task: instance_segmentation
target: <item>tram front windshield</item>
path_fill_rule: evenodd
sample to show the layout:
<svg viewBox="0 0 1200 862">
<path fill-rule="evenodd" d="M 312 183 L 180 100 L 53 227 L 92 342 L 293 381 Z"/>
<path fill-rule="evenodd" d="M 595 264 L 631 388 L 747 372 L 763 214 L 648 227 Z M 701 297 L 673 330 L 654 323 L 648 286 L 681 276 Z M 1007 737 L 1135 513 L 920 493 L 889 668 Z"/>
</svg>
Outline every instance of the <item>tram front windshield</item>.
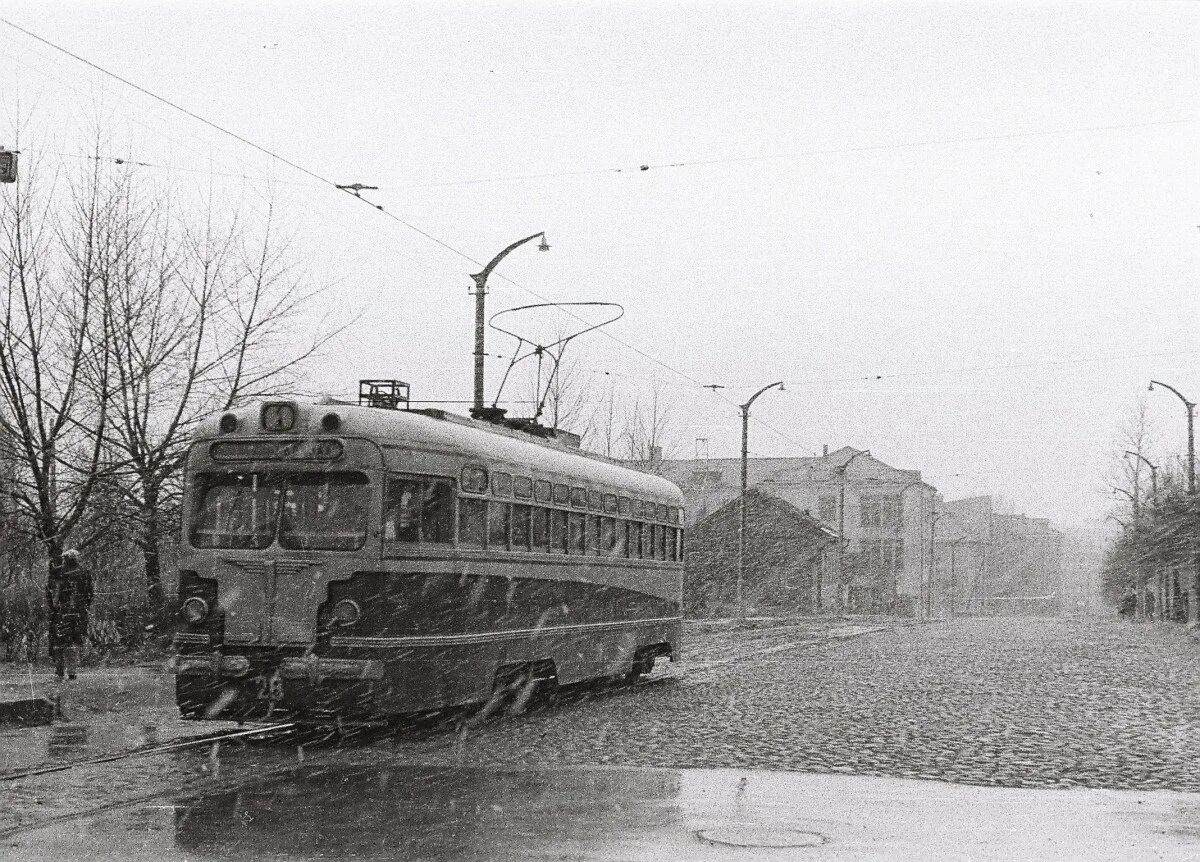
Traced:
<svg viewBox="0 0 1200 862">
<path fill-rule="evenodd" d="M 190 540 L 193 547 L 219 549 L 265 549 L 277 540 L 281 547 L 292 550 L 354 550 L 362 547 L 366 539 L 370 496 L 367 476 L 357 472 L 327 472 L 293 473 L 250 472 L 246 473 L 204 473 L 196 477 L 196 502 L 190 528 Z"/>
</svg>

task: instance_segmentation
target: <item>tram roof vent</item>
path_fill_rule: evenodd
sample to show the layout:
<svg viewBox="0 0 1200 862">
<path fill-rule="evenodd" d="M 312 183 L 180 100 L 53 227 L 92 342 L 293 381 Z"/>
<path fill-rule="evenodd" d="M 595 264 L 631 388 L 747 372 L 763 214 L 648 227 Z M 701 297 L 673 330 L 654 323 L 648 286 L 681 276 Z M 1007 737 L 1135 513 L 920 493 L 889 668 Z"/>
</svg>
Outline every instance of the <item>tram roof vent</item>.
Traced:
<svg viewBox="0 0 1200 862">
<path fill-rule="evenodd" d="M 360 406 L 396 410 L 409 405 L 409 384 L 403 381 L 388 379 L 376 379 L 374 380 L 360 380 L 358 402 Z"/>
</svg>

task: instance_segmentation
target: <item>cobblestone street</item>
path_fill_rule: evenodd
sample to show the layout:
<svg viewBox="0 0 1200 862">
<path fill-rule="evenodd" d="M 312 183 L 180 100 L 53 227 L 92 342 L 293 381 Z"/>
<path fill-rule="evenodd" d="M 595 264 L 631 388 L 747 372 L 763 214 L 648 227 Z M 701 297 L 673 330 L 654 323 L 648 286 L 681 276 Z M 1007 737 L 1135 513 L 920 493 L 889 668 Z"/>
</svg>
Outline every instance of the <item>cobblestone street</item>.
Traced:
<svg viewBox="0 0 1200 862">
<path fill-rule="evenodd" d="M 901 776 L 1000 786 L 1200 790 L 1200 712 L 1196 644 L 1179 628 L 1029 619 L 965 619 L 870 634 L 844 642 L 825 641 L 791 651 L 774 652 L 594 702 L 487 727 L 463 740 L 453 756 L 466 763 L 591 763 L 677 767 L 738 767 Z"/>
<path fill-rule="evenodd" d="M 901 777 L 1011 787 L 1200 791 L 1200 713 L 1195 643 L 1181 627 L 1030 619 L 964 619 L 926 625 L 799 623 L 692 627 L 683 674 L 661 661 L 655 676 L 632 688 L 568 694 L 557 707 L 453 730 L 368 736 L 299 752 L 294 744 L 221 747 L 219 765 L 207 744 L 24 778 L 0 784 L 0 834 L 130 801 L 227 790 L 312 766 L 368 768 L 405 765 L 531 767 L 617 766 L 754 769 Z M 137 707 L 142 713 L 170 694 L 146 689 Z M 36 744 L 39 730 L 11 731 L 9 742 L 26 733 Z"/>
</svg>

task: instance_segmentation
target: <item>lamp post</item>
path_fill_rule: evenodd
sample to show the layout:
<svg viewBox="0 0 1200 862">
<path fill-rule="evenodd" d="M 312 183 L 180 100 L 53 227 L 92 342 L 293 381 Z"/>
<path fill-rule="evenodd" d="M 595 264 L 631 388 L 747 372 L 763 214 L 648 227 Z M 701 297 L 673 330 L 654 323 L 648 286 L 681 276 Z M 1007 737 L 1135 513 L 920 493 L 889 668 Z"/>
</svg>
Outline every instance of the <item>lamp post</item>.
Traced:
<svg viewBox="0 0 1200 862">
<path fill-rule="evenodd" d="M 956 579 L 955 552 L 958 545 L 966 540 L 967 536 L 963 536 L 950 543 L 951 556 L 950 559 L 950 596 L 949 613 L 950 617 L 954 617 L 956 612 Z"/>
<path fill-rule="evenodd" d="M 745 539 L 746 527 L 746 497 L 748 482 L 748 433 L 750 408 L 756 399 L 765 392 L 775 387 L 784 392 L 784 381 L 778 381 L 759 388 L 740 408 L 742 416 L 741 477 L 741 492 L 739 504 L 738 549 L 735 589 L 735 602 L 739 618 L 744 618 L 743 591 Z"/>
<path fill-rule="evenodd" d="M 1160 386 L 1175 394 L 1184 404 L 1187 412 L 1188 455 L 1187 479 L 1189 496 L 1195 495 L 1194 409 L 1196 404 L 1188 399 L 1178 390 L 1166 383 L 1151 380 L 1148 391 L 1153 391 L 1155 386 Z M 1193 540 L 1192 551 L 1193 572 L 1188 591 L 1188 624 L 1191 625 L 1197 622 L 1197 601 L 1200 596 L 1200 557 Z"/>
<path fill-rule="evenodd" d="M 1194 409 L 1196 404 L 1187 399 L 1181 392 L 1168 384 L 1151 380 L 1148 391 L 1154 391 L 1155 385 L 1160 386 L 1175 394 L 1184 404 L 1187 412 L 1188 456 L 1188 490 L 1189 494 L 1195 493 L 1195 462 L 1194 439 Z"/>
<path fill-rule="evenodd" d="M 471 275 L 475 283 L 474 379 L 473 406 L 470 412 L 473 418 L 491 418 L 492 408 L 484 408 L 484 350 L 486 282 L 493 269 L 513 250 L 535 239 L 542 238 L 538 248 L 542 251 L 548 251 L 550 247 L 546 242 L 544 232 L 539 232 L 512 243 L 496 255 L 479 273 Z"/>
<path fill-rule="evenodd" d="M 847 470 L 851 463 L 858 457 L 871 455 L 869 450 L 860 450 L 854 452 L 846 461 L 837 468 L 840 476 L 838 514 L 838 556 L 837 560 L 838 582 L 838 603 L 842 610 L 846 610 L 846 600 L 843 596 L 843 590 L 845 586 L 844 555 L 846 542 L 845 535 L 845 490 Z"/>
<path fill-rule="evenodd" d="M 932 509 L 931 514 L 930 537 L 930 558 L 929 575 L 924 598 L 925 612 L 925 617 L 930 620 L 933 615 L 933 592 L 936 575 L 936 528 L 938 521 L 944 517 L 945 513 Z"/>
<path fill-rule="evenodd" d="M 917 570 L 919 593 L 922 580 L 925 557 L 924 550 L 924 532 L 921 525 L 924 498 L 922 496 L 918 498 L 917 520 L 918 552 L 918 563 Z M 925 484 L 923 480 L 918 479 L 907 482 L 898 493 L 900 504 L 902 524 L 903 526 L 903 496 L 908 489 L 914 487 L 920 487 Z M 895 591 L 898 595 L 898 585 Z"/>
</svg>

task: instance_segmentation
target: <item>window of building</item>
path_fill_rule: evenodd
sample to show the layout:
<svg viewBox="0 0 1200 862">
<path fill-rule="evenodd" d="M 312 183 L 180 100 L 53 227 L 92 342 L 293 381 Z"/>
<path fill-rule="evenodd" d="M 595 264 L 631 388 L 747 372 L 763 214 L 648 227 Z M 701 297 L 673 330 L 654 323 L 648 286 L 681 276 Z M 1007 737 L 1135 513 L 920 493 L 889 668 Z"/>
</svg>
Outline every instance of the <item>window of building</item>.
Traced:
<svg viewBox="0 0 1200 862">
<path fill-rule="evenodd" d="M 827 495 L 818 497 L 818 519 L 829 525 L 836 525 L 838 520 L 838 496 Z"/>
<path fill-rule="evenodd" d="M 861 525 L 865 528 L 870 528 L 891 531 L 897 530 L 901 525 L 901 509 L 899 496 L 865 496 L 860 498 Z"/>
</svg>

